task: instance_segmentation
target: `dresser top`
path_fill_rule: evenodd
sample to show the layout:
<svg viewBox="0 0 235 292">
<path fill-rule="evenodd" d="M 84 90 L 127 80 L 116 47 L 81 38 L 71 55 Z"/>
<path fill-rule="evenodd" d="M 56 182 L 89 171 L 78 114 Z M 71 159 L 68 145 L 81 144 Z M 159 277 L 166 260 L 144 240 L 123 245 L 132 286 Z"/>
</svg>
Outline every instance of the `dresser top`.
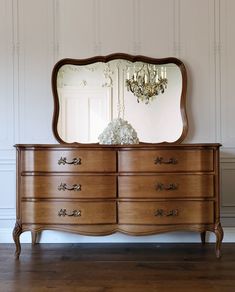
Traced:
<svg viewBox="0 0 235 292">
<path fill-rule="evenodd" d="M 129 145 L 101 145 L 97 143 L 98 144 L 83 144 L 75 143 L 73 144 L 17 144 L 13 146 L 17 148 L 18 149 L 37 150 L 56 149 L 60 150 L 81 149 L 101 149 L 113 150 L 126 149 L 133 149 L 144 149 L 148 150 L 165 149 L 179 149 L 210 148 L 218 148 L 223 145 L 216 143 L 206 143 L 184 144 L 168 144 L 170 143 L 154 144 L 144 143 Z"/>
</svg>

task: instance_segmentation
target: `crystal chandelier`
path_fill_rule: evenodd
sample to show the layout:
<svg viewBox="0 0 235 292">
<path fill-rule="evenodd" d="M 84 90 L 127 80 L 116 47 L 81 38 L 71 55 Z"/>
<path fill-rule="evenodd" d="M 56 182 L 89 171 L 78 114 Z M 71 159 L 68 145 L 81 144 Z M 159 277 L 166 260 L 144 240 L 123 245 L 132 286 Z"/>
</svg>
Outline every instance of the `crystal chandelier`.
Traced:
<svg viewBox="0 0 235 292">
<path fill-rule="evenodd" d="M 127 90 L 132 92 L 137 98 L 138 103 L 141 101 L 147 104 L 155 98 L 159 93 L 163 93 L 167 87 L 168 80 L 166 77 L 166 67 L 157 67 L 156 65 L 150 64 L 142 63 L 142 66 L 138 69 L 134 69 L 134 73 L 130 74 L 131 69 L 130 66 L 127 70 L 127 75 L 126 82 Z"/>
</svg>

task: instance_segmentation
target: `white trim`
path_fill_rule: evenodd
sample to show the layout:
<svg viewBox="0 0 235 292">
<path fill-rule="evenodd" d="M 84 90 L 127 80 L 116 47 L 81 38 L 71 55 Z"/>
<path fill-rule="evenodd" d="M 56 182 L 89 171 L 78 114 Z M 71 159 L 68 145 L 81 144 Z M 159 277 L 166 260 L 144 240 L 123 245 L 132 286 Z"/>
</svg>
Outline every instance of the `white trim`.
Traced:
<svg viewBox="0 0 235 292">
<path fill-rule="evenodd" d="M 16 163 L 16 159 L 14 158 L 12 159 L 8 158 L 6 159 L 0 158 L 0 166 L 3 165 L 14 165 L 15 167 Z M 15 168 L 12 169 L 15 170 Z M 4 171 L 3 169 L 2 171 Z"/>
<path fill-rule="evenodd" d="M 119 233 L 107 236 L 85 236 L 63 232 L 53 231 L 43 231 L 41 234 L 40 243 L 200 243 L 200 237 L 199 233 L 193 232 L 175 232 L 156 235 L 144 236 L 130 236 Z M 0 228 L 0 243 L 13 243 L 12 234 L 12 228 Z M 235 227 L 225 227 L 224 230 L 224 243 L 229 242 L 235 242 Z M 31 236 L 30 232 L 24 232 L 20 239 L 21 243 L 31 243 Z M 212 232 L 207 232 L 207 242 L 214 243 L 215 241 L 215 236 Z"/>
<path fill-rule="evenodd" d="M 3 220 L 15 220 L 16 218 L 16 209 L 14 208 L 0 208 L 0 221 Z"/>
</svg>

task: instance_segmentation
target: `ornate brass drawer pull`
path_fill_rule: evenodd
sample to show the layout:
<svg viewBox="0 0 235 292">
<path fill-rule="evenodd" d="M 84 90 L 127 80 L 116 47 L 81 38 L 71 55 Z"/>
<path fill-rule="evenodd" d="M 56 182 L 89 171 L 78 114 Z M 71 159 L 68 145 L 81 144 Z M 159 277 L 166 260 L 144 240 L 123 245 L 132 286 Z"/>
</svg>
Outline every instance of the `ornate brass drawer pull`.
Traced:
<svg viewBox="0 0 235 292">
<path fill-rule="evenodd" d="M 162 157 L 157 157 L 154 161 L 155 164 L 176 164 L 178 163 L 177 159 L 173 158 L 167 159 L 169 160 L 164 160 L 164 158 Z"/>
<path fill-rule="evenodd" d="M 158 209 L 154 212 L 154 216 L 158 216 L 161 217 L 165 216 L 167 217 L 174 216 L 178 216 L 178 209 L 174 209 L 169 211 L 166 211 L 162 209 Z"/>
<path fill-rule="evenodd" d="M 58 211 L 58 215 L 59 217 L 64 216 L 62 217 L 68 216 L 73 217 L 71 216 L 76 217 L 80 217 L 81 215 L 81 210 L 74 210 L 70 212 L 69 212 L 65 209 L 60 209 L 59 213 Z"/>
<path fill-rule="evenodd" d="M 62 157 L 58 160 L 58 164 L 61 165 L 61 164 L 63 165 L 67 164 L 76 165 L 81 165 L 81 158 L 73 158 L 73 160 L 69 162 L 68 162 L 66 157 Z"/>
<path fill-rule="evenodd" d="M 168 190 L 166 191 L 172 190 L 176 190 L 178 189 L 178 185 L 173 183 L 169 184 L 170 185 L 165 185 L 162 183 L 157 183 L 156 186 L 156 190 L 159 191 Z"/>
<path fill-rule="evenodd" d="M 61 190 L 63 191 L 67 190 L 72 191 L 81 191 L 81 185 L 79 184 L 74 184 L 70 187 L 68 187 L 66 183 L 62 183 L 58 186 L 58 190 L 61 191 Z"/>
</svg>

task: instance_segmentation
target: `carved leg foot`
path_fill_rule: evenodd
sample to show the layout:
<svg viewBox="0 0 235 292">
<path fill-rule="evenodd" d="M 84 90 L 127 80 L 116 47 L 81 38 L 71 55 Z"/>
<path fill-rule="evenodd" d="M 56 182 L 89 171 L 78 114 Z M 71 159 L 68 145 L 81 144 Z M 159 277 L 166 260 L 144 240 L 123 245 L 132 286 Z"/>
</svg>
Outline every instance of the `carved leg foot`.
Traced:
<svg viewBox="0 0 235 292">
<path fill-rule="evenodd" d="M 17 220 L 15 226 L 14 230 L 13 231 L 13 239 L 15 243 L 16 246 L 15 257 L 18 259 L 21 252 L 21 250 L 20 239 L 19 239 L 22 232 L 22 228 L 21 224 L 19 220 Z"/>
<path fill-rule="evenodd" d="M 206 242 L 206 231 L 204 231 L 200 233 L 201 237 L 201 241 L 204 246 Z"/>
<path fill-rule="evenodd" d="M 31 231 L 32 245 L 35 245 L 37 242 L 37 232 L 33 231 Z"/>
<path fill-rule="evenodd" d="M 216 257 L 219 258 L 221 257 L 221 244 L 223 239 L 223 235 L 224 235 L 222 227 L 220 223 L 218 223 L 215 227 L 215 232 L 214 230 L 216 237 Z"/>
</svg>

